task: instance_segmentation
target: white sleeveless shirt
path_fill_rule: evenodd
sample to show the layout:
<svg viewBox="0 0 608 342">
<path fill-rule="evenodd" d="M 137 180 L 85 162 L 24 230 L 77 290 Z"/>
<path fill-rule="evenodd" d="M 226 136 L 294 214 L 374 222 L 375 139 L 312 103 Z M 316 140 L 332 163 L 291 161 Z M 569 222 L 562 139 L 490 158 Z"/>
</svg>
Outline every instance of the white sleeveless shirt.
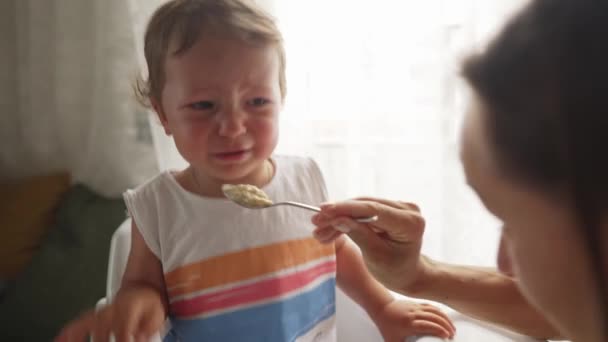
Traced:
<svg viewBox="0 0 608 342">
<path fill-rule="evenodd" d="M 311 211 L 285 206 L 256 210 L 243 208 L 226 199 L 203 197 L 189 192 L 180 186 L 171 172 L 165 172 L 134 190 L 129 190 L 124 194 L 125 202 L 148 247 L 161 260 L 170 306 L 171 329 L 165 338 L 166 341 L 335 341 L 335 252 L 333 246 L 320 245 L 312 236 Z M 274 156 L 276 171 L 272 181 L 262 189 L 274 201 L 290 200 L 316 205 L 327 200 L 325 184 L 319 169 L 313 160 L 298 157 Z"/>
</svg>

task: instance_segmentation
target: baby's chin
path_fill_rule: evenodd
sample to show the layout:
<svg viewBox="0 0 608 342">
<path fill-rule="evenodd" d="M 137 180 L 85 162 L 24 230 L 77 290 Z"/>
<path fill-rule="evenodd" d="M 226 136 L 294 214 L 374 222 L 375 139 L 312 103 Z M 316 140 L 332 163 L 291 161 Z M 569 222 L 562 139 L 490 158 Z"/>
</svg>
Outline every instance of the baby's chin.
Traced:
<svg viewBox="0 0 608 342">
<path fill-rule="evenodd" d="M 258 179 L 264 178 L 269 180 L 272 176 L 272 170 L 269 170 L 267 175 L 263 173 L 264 169 L 259 169 L 265 165 L 261 162 L 253 163 L 221 165 L 220 167 L 213 167 L 210 173 L 219 181 L 223 184 L 250 184 L 259 183 Z"/>
</svg>

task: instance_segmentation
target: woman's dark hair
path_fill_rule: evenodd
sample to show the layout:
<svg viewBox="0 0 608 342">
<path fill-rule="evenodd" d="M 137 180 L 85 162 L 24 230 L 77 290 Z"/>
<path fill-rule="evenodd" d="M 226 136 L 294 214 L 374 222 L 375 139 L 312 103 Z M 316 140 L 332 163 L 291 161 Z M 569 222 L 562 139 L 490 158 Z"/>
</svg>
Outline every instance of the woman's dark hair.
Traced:
<svg viewBox="0 0 608 342">
<path fill-rule="evenodd" d="M 575 207 L 580 220 L 581 232 L 587 244 L 593 266 L 597 271 L 597 284 L 601 296 L 605 330 L 608 329 L 608 291 L 605 259 L 607 251 L 602 249 L 601 227 L 608 205 L 608 0 L 531 0 L 506 26 L 485 52 L 470 58 L 464 65 L 463 74 L 487 109 L 486 124 L 501 168 L 509 177 L 544 191 L 565 194 Z"/>
</svg>

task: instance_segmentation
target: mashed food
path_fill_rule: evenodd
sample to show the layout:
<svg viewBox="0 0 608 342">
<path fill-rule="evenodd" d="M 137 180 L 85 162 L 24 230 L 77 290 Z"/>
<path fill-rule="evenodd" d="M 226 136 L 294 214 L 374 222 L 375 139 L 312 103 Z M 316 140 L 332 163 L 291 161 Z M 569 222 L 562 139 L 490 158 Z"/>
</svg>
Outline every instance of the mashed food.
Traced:
<svg viewBox="0 0 608 342">
<path fill-rule="evenodd" d="M 222 190 L 226 197 L 236 203 L 249 208 L 263 208 L 272 205 L 273 203 L 263 191 L 255 186 L 247 184 L 239 184 L 237 185 L 227 184 L 222 185 Z"/>
</svg>

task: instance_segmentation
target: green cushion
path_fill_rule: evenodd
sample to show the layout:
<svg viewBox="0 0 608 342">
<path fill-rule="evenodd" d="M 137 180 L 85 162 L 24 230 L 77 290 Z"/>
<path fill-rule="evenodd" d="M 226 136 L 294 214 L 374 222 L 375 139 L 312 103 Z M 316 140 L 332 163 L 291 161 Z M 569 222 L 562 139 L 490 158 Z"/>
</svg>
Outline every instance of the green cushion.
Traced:
<svg viewBox="0 0 608 342">
<path fill-rule="evenodd" d="M 113 233 L 125 218 L 125 207 L 122 199 L 108 199 L 101 197 L 82 185 L 73 186 L 59 205 L 55 227 L 51 228 L 48 237 L 22 275 L 7 289 L 0 303 L 0 335 L 2 340 L 21 341 L 50 341 L 56 335 L 63 325 L 84 310 L 94 306 L 98 299 L 105 296 L 106 279 L 110 240 Z"/>
</svg>

